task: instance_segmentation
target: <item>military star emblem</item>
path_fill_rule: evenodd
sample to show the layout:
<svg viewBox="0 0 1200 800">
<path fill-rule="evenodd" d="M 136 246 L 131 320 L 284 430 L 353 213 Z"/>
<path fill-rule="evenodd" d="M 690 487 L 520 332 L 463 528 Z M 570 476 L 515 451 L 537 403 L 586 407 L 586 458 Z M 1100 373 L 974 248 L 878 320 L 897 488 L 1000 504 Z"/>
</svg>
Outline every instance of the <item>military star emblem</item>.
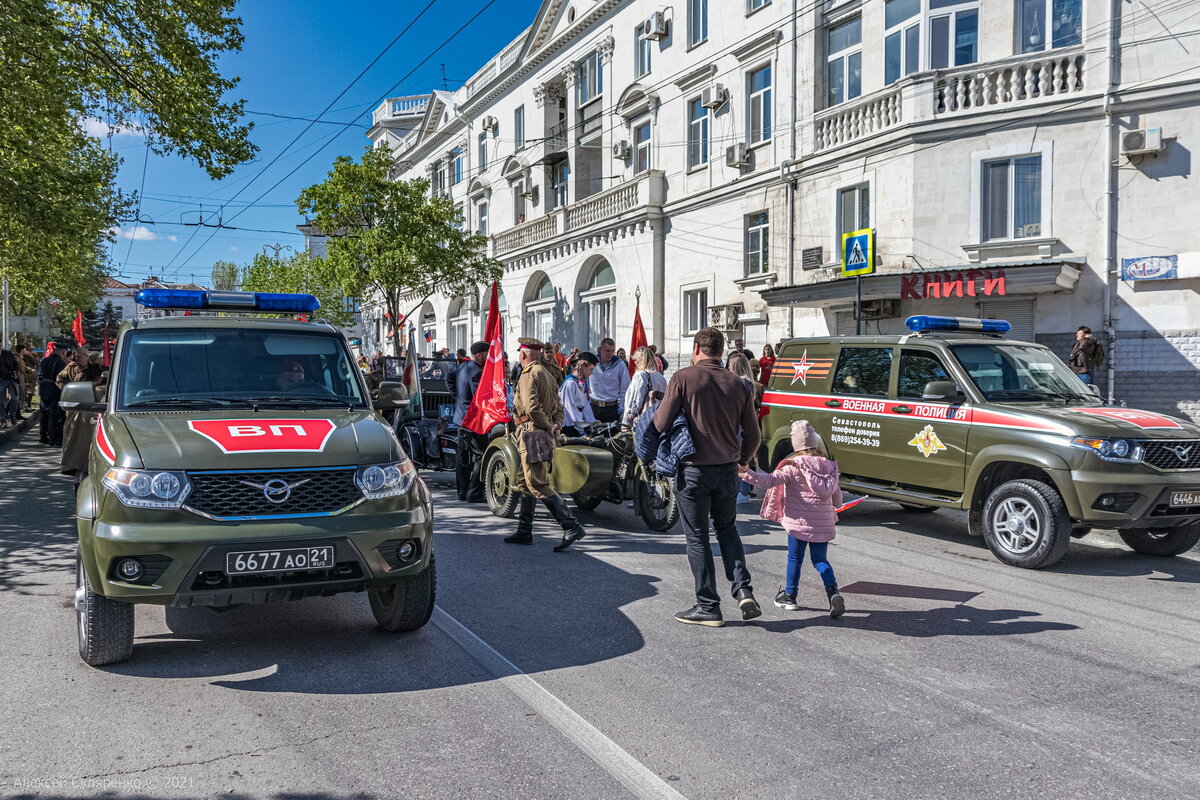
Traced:
<svg viewBox="0 0 1200 800">
<path fill-rule="evenodd" d="M 916 434 L 907 444 L 916 447 L 923 456 L 927 458 L 935 453 L 948 449 L 941 441 L 931 425 L 926 425 L 923 430 Z"/>
<path fill-rule="evenodd" d="M 815 365 L 807 360 L 807 350 L 805 350 L 800 360 L 792 363 L 795 374 L 791 382 L 792 385 L 799 380 L 805 386 L 808 371 Z"/>
</svg>

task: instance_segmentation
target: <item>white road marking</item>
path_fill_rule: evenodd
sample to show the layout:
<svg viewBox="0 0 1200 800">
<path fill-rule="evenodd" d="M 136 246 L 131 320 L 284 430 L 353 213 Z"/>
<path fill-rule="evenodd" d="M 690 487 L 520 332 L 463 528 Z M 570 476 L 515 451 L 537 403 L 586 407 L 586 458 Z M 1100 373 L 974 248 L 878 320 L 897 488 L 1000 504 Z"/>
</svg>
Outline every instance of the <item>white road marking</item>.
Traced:
<svg viewBox="0 0 1200 800">
<path fill-rule="evenodd" d="M 648 800 L 685 800 L 684 796 L 596 728 L 440 607 L 434 607 L 432 622 L 508 689 L 568 738 L 628 789 L 636 797 Z"/>
</svg>

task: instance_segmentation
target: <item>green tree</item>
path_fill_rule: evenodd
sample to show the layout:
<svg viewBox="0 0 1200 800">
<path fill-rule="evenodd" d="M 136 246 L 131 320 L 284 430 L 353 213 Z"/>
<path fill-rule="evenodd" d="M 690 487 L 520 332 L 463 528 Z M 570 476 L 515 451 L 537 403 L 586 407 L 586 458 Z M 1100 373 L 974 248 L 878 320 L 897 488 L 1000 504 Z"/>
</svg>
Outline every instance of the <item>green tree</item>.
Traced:
<svg viewBox="0 0 1200 800">
<path fill-rule="evenodd" d="M 266 292 L 303 293 L 314 295 L 321 302 L 321 308 L 314 316 L 340 326 L 351 325 L 355 316 L 345 308 L 345 296 L 334 279 L 330 267 L 324 260 L 307 252 L 301 252 L 291 257 L 285 258 L 261 254 L 256 255 L 253 261 L 245 270 L 242 281 L 242 288 L 247 291 Z"/>
<path fill-rule="evenodd" d="M 212 266 L 210 288 L 223 291 L 233 291 L 238 289 L 240 284 L 241 268 L 235 263 L 228 261 L 218 261 Z"/>
<path fill-rule="evenodd" d="M 314 227 L 327 234 L 328 264 L 334 281 L 346 295 L 363 298 L 374 295 L 382 299 L 393 329 L 393 348 L 399 352 L 401 316 L 411 310 L 403 302 L 408 297 L 424 299 L 436 292 L 455 295 L 500 279 L 502 264 L 486 256 L 486 236 L 465 231 L 462 218 L 448 198 L 429 196 L 429 182 L 424 180 L 398 181 L 392 179 L 393 156 L 387 148 L 366 147 L 361 161 L 339 156 L 324 182 L 306 188 L 296 201 L 301 212 L 312 218 Z"/>
</svg>

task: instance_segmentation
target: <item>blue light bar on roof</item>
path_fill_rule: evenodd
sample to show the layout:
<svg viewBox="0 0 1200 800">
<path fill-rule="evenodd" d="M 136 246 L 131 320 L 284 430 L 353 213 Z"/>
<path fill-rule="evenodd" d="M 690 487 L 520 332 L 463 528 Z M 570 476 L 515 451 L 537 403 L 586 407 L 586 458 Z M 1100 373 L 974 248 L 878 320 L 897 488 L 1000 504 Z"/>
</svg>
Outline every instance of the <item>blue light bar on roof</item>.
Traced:
<svg viewBox="0 0 1200 800">
<path fill-rule="evenodd" d="M 268 293 L 164 289 L 143 289 L 137 293 L 135 301 L 148 308 L 191 310 L 254 311 L 260 312 L 308 314 L 318 311 L 321 303 L 315 296 L 305 294 Z"/>
<path fill-rule="evenodd" d="M 919 315 L 909 317 L 905 323 L 908 328 L 915 332 L 942 331 L 958 331 L 1002 334 L 1011 331 L 1011 324 L 1004 320 Z"/>
</svg>

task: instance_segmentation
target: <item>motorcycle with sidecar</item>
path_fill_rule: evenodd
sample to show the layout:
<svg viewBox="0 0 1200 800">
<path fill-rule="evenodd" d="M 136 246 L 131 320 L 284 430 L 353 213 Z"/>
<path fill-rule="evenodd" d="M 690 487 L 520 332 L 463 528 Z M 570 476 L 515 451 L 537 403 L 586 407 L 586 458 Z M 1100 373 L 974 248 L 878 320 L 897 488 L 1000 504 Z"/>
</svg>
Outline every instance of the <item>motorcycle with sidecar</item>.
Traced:
<svg viewBox="0 0 1200 800">
<path fill-rule="evenodd" d="M 636 459 L 633 432 L 620 430 L 618 423 L 598 423 L 589 428 L 586 436 L 566 437 L 555 450 L 549 472 L 552 486 L 559 494 L 570 495 L 578 508 L 591 511 L 604 502 L 620 504 L 632 499 L 638 514 L 649 528 L 656 531 L 669 531 L 678 521 L 679 511 L 671 478 L 657 473 Z M 519 501 L 515 488 L 520 462 L 516 433 L 512 431 L 491 441 L 483 455 L 483 476 L 485 496 L 493 515 L 510 518 L 515 516 Z"/>
</svg>

